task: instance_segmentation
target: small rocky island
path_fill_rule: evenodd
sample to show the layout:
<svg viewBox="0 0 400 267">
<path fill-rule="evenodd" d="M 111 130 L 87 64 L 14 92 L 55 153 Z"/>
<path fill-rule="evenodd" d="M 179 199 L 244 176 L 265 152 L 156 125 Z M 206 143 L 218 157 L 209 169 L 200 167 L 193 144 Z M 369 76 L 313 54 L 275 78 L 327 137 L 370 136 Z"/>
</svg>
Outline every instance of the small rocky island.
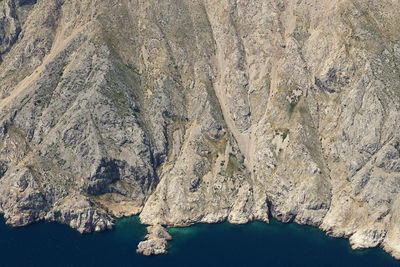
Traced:
<svg viewBox="0 0 400 267">
<path fill-rule="evenodd" d="M 138 247 L 137 252 L 147 256 L 152 255 L 164 254 L 167 253 L 167 241 L 171 240 L 172 238 L 170 234 L 166 231 L 166 229 L 159 225 L 156 225 L 152 226 L 148 226 L 147 229 L 148 233 L 145 238 L 148 240 L 144 241 L 143 241 L 139 243 Z"/>
<path fill-rule="evenodd" d="M 332 236 L 349 238 L 353 249 L 380 247 L 400 260 L 400 2 L 391 0 L 375 1 L 349 0 L 198 0 L 0 0 L 0 211 L 10 226 L 23 226 L 42 220 L 64 223 L 83 233 L 112 229 L 114 217 L 139 215 L 142 223 L 149 226 L 147 240 L 140 243 L 137 251 L 146 255 L 165 253 L 170 236 L 163 227 L 183 227 L 198 223 L 215 223 L 225 221 L 240 225 L 255 220 L 267 222 L 272 217 L 281 221 L 316 226 Z"/>
</svg>

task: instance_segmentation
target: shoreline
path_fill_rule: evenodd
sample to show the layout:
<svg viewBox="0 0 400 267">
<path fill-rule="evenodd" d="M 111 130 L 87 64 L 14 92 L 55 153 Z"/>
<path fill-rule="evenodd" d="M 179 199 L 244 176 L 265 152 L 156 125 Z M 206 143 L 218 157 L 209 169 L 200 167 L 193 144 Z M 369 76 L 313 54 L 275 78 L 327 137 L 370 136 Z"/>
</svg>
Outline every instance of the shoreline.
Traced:
<svg viewBox="0 0 400 267">
<path fill-rule="evenodd" d="M 250 264 L 267 261 L 276 265 L 282 264 L 292 264 L 294 259 L 300 264 L 330 264 L 339 258 L 343 258 L 342 266 L 350 266 L 355 264 L 370 263 L 391 266 L 395 266 L 400 263 L 380 248 L 374 248 L 356 251 L 352 250 L 347 239 L 328 236 L 320 229 L 310 226 L 300 225 L 293 223 L 282 223 L 272 218 L 269 224 L 262 222 L 252 222 L 242 225 L 237 225 L 226 222 L 211 224 L 203 223 L 185 227 L 175 227 L 167 229 L 173 238 L 168 244 L 169 254 L 149 257 L 137 254 L 135 250 L 138 243 L 143 240 L 146 233 L 146 226 L 140 224 L 138 216 L 115 219 L 115 228 L 111 231 L 82 235 L 65 225 L 48 222 L 39 222 L 28 227 L 16 228 L 4 225 L 4 219 L 0 217 L 0 247 L 6 255 L 12 255 L 14 247 L 14 253 L 23 253 L 33 257 L 31 263 L 46 257 L 53 253 L 55 259 L 58 253 L 70 255 L 90 255 L 96 264 L 105 265 L 108 261 L 127 265 L 136 263 L 140 266 L 156 266 L 164 262 L 165 266 L 184 265 L 202 266 L 201 264 L 217 264 L 221 261 L 226 262 L 232 262 L 233 266 L 239 266 L 247 260 L 251 260 Z M 29 244 L 33 239 L 40 248 L 35 254 L 31 253 Z M 74 261 L 65 263 L 87 264 L 88 259 L 79 257 Z M 4 266 L 9 266 L 8 262 L 13 258 L 9 256 L 2 259 Z M 191 262 L 195 257 L 196 263 Z"/>
</svg>

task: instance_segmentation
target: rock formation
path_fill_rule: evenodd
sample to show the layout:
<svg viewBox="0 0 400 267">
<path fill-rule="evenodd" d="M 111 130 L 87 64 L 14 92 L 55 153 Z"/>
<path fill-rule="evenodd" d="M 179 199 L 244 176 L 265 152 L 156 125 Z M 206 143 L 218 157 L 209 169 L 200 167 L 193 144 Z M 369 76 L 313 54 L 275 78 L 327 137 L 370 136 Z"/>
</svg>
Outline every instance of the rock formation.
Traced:
<svg viewBox="0 0 400 267">
<path fill-rule="evenodd" d="M 244 223 L 255 220 L 267 221 L 270 215 L 282 221 L 317 226 L 333 236 L 349 238 L 353 248 L 382 247 L 395 257 L 400 258 L 400 30 L 400 2 L 396 0 L 371 1 L 351 0 L 278 0 L 198 0 L 71 0 L 0 0 L 0 210 L 9 225 L 22 226 L 40 220 L 56 221 L 67 224 L 81 232 L 102 231 L 112 227 L 113 218 L 139 214 L 143 225 L 184 226 L 199 222 L 215 223 L 227 220 L 232 223 Z M 138 248 L 146 254 L 165 252 L 166 238 L 150 238 Z"/>
<path fill-rule="evenodd" d="M 161 226 L 160 225 L 156 225 L 154 226 L 148 226 L 147 229 L 148 233 L 145 238 L 148 240 L 144 241 L 143 241 L 139 243 L 138 247 L 137 252 L 147 256 L 153 255 L 166 254 L 167 252 L 167 241 L 171 240 L 172 238 L 168 232 Z"/>
</svg>

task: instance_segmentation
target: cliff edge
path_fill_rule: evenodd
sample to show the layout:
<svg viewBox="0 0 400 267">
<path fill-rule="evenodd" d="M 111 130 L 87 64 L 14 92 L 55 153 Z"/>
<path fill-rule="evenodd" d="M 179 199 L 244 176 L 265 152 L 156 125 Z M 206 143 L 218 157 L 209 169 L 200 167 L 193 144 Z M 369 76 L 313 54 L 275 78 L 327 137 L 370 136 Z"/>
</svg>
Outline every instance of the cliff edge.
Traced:
<svg viewBox="0 0 400 267">
<path fill-rule="evenodd" d="M 313 225 L 333 236 L 349 238 L 354 249 L 380 246 L 400 260 L 400 17 L 400 2 L 395 0 L 371 1 L 347 0 L 306 0 L 302 1 L 186 0 L 90 0 L 74 1 L 52 0 L 0 0 L 0 210 L 9 225 L 22 226 L 40 220 L 56 221 L 67 224 L 81 232 L 102 231 L 113 227 L 113 218 L 140 214 L 141 222 L 152 226 L 148 241 L 138 250 L 151 254 L 166 248 L 165 230 L 161 227 L 185 226 L 200 222 L 212 223 L 224 221 L 240 224 L 255 220 L 268 221 L 269 215 L 285 222 Z"/>
</svg>

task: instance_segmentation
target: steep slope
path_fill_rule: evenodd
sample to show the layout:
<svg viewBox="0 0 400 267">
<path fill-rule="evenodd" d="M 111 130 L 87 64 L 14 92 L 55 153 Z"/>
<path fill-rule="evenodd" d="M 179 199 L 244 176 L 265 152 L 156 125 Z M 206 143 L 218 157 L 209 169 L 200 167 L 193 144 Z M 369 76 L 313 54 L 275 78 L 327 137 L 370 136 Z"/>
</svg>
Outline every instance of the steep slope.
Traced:
<svg viewBox="0 0 400 267">
<path fill-rule="evenodd" d="M 245 223 L 252 220 L 267 221 L 270 215 L 282 221 L 314 225 L 334 236 L 348 237 L 354 249 L 380 246 L 400 259 L 400 116 L 400 2 L 388 0 L 378 2 L 349 0 L 327 1 L 253 1 L 231 0 L 120 1 L 2 0 L 0 4 L 0 127 L 0 210 L 10 225 L 21 226 L 41 219 L 65 223 L 82 232 L 101 231 L 112 227 L 112 217 L 139 214 L 143 224 L 155 225 L 156 233 L 151 233 L 160 243 L 149 242 L 149 247 L 165 246 L 159 226 L 184 226 L 199 222 L 220 222 Z"/>
</svg>

